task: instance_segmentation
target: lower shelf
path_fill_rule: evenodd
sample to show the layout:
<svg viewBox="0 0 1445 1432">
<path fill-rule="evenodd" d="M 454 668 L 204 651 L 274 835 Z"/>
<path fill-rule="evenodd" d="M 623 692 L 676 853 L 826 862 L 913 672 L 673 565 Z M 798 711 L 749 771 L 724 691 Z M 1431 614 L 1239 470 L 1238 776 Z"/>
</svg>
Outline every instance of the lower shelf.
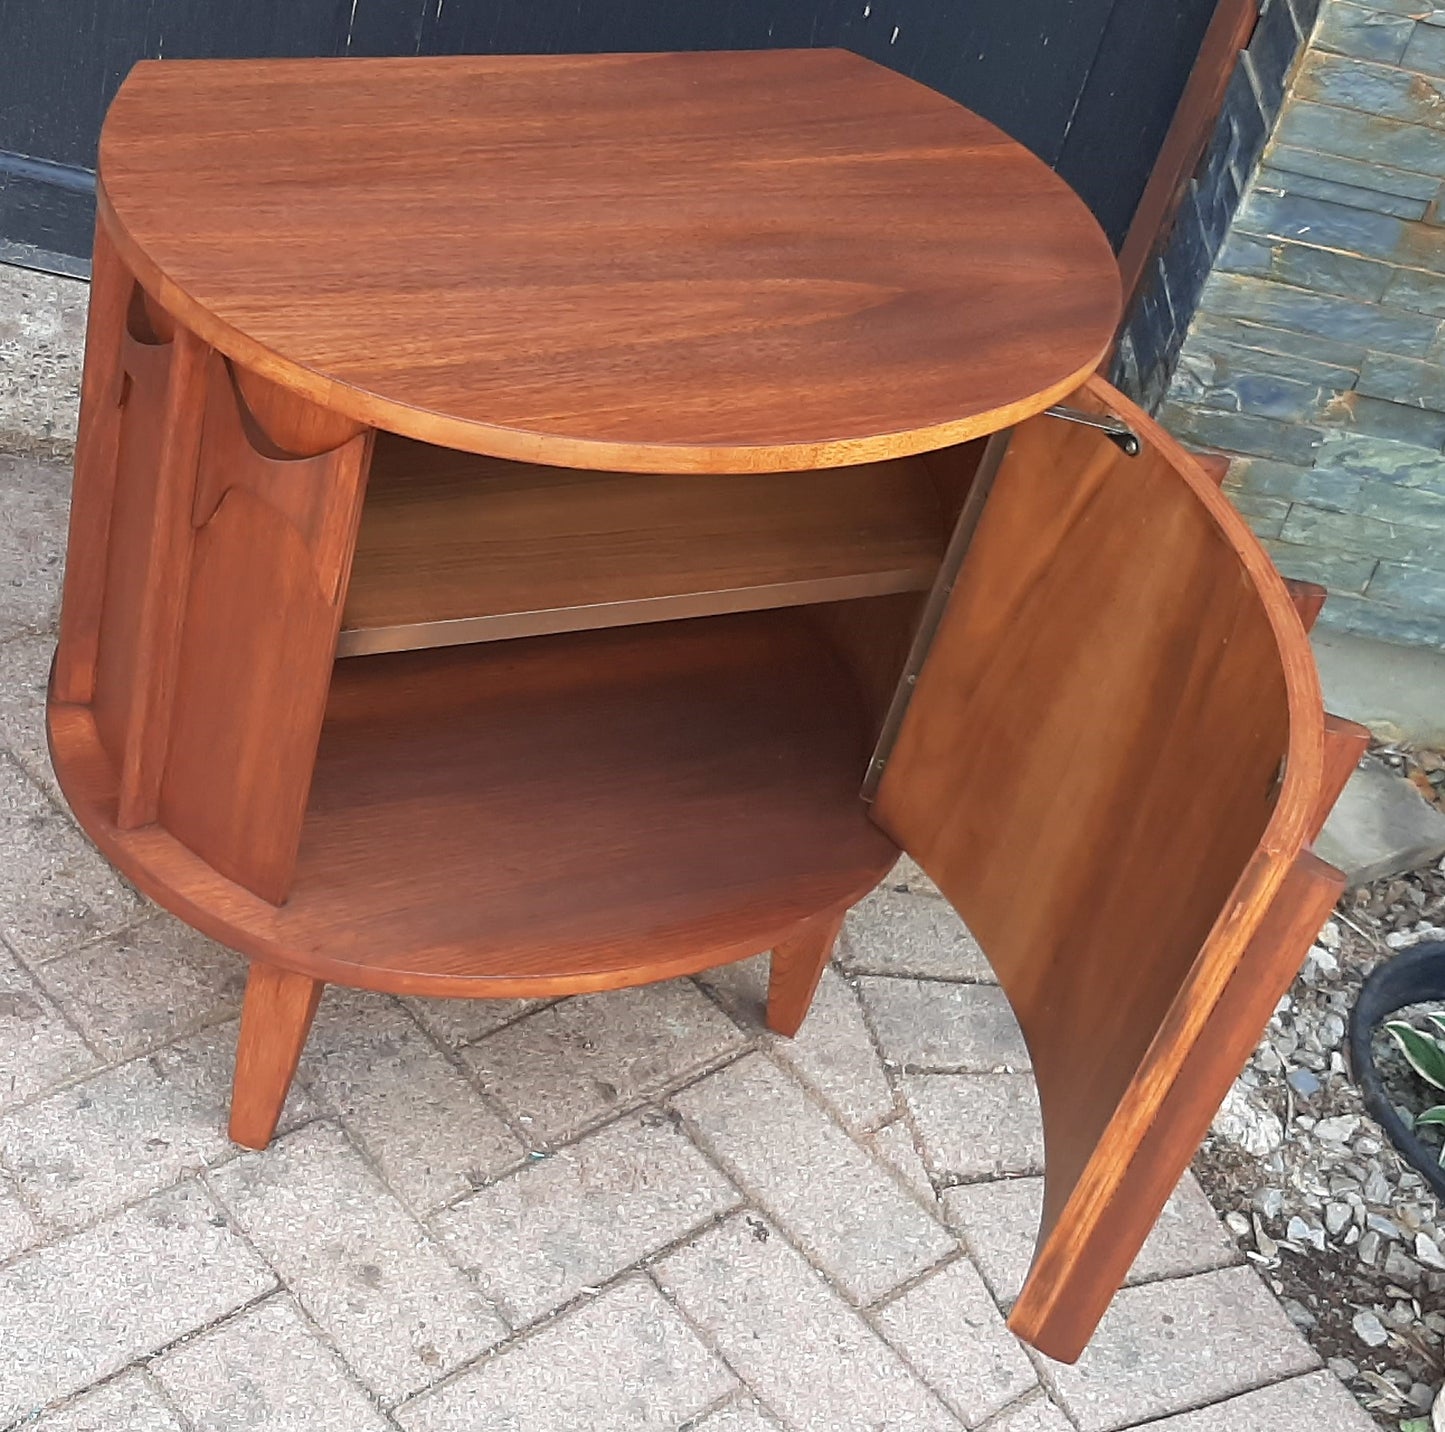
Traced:
<svg viewBox="0 0 1445 1432">
<path fill-rule="evenodd" d="M 157 826 L 122 833 L 114 828 L 116 779 L 86 707 L 51 705 L 51 747 L 65 795 L 97 845 L 146 893 L 209 935 L 244 952 L 330 981 L 408 994 L 530 996 L 609 988 L 682 974 L 771 948 L 808 917 L 858 899 L 884 876 L 898 850 L 870 821 L 857 794 L 868 752 L 864 717 L 853 682 L 804 616 L 769 612 L 365 658 L 337 663 L 291 899 L 275 908 L 215 873 Z"/>
</svg>

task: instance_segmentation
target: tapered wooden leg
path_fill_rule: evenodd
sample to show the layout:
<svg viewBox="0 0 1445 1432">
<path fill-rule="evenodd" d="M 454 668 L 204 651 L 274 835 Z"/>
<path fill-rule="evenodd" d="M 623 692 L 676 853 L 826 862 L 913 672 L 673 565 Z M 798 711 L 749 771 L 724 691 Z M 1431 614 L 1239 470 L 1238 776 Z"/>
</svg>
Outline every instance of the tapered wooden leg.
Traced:
<svg viewBox="0 0 1445 1432">
<path fill-rule="evenodd" d="M 790 1037 L 796 1034 L 809 1009 L 823 970 L 831 955 L 846 912 L 842 910 L 814 920 L 792 939 L 776 947 L 771 954 L 769 985 L 766 1010 L 766 1024 L 771 1031 Z"/>
<path fill-rule="evenodd" d="M 324 986 L 323 982 L 261 962 L 252 962 L 245 994 L 233 1084 L 229 1134 L 234 1141 L 251 1149 L 264 1149 L 274 1133 Z"/>
</svg>

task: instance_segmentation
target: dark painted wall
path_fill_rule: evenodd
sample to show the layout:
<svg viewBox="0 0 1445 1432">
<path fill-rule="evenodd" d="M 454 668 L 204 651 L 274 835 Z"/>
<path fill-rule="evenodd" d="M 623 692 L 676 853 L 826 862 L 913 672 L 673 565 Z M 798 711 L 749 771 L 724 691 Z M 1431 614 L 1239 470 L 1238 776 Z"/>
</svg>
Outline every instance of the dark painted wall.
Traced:
<svg viewBox="0 0 1445 1432">
<path fill-rule="evenodd" d="M 443 53 L 845 46 L 887 64 L 980 111 L 1056 167 L 1085 196 L 1117 244 L 1122 239 L 1198 48 L 1215 0 L 682 0 L 13 0 L 0 0 L 0 256 L 42 263 L 88 253 L 91 201 L 86 179 L 105 107 L 130 65 L 141 57 Z"/>
</svg>

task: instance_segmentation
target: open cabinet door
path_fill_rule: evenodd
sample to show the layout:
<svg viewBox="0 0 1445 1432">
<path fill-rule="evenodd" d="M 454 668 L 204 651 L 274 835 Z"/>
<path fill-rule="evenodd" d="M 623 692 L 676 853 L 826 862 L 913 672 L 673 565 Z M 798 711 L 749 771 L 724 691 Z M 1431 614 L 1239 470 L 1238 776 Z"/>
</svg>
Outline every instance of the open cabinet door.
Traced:
<svg viewBox="0 0 1445 1432">
<path fill-rule="evenodd" d="M 930 648 L 876 794 L 875 819 L 930 875 L 978 939 L 1015 1011 L 1031 1053 L 1045 1132 L 1046 1197 L 1034 1263 L 1009 1321 L 1016 1334 L 1059 1360 L 1078 1357 L 1338 895 L 1343 879 L 1306 849 L 1359 753 L 1359 730 L 1327 733 L 1309 641 L 1284 584 L 1239 517 L 1183 448 L 1101 380 L 1091 380 L 1068 401 L 1078 410 L 1122 416 L 1143 446 L 1130 457 L 1101 432 L 1044 414 L 1016 428 Z"/>
</svg>

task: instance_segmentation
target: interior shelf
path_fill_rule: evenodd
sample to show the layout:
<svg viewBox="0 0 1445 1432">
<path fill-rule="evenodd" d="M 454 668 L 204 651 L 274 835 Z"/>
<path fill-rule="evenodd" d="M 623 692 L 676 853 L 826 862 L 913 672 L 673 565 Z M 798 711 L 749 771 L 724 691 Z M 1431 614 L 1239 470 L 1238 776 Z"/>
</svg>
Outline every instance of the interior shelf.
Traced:
<svg viewBox="0 0 1445 1432">
<path fill-rule="evenodd" d="M 372 465 L 337 654 L 373 653 L 926 590 L 936 574 L 948 527 L 927 463 L 918 457 L 808 472 L 670 476 L 561 469 L 471 455 L 379 433 Z"/>
<path fill-rule="evenodd" d="M 158 828 L 114 830 L 114 775 L 85 708 L 57 708 L 53 726 L 72 789 L 102 847 L 131 878 L 220 940 L 285 965 L 301 959 L 315 977 L 406 992 L 507 995 L 606 987 L 682 973 L 769 948 L 797 922 L 864 895 L 888 870 L 898 851 L 870 821 L 857 793 L 868 755 L 866 725 L 854 682 L 805 614 L 779 611 L 388 655 L 336 664 L 292 894 L 279 909 L 224 879 Z"/>
</svg>

